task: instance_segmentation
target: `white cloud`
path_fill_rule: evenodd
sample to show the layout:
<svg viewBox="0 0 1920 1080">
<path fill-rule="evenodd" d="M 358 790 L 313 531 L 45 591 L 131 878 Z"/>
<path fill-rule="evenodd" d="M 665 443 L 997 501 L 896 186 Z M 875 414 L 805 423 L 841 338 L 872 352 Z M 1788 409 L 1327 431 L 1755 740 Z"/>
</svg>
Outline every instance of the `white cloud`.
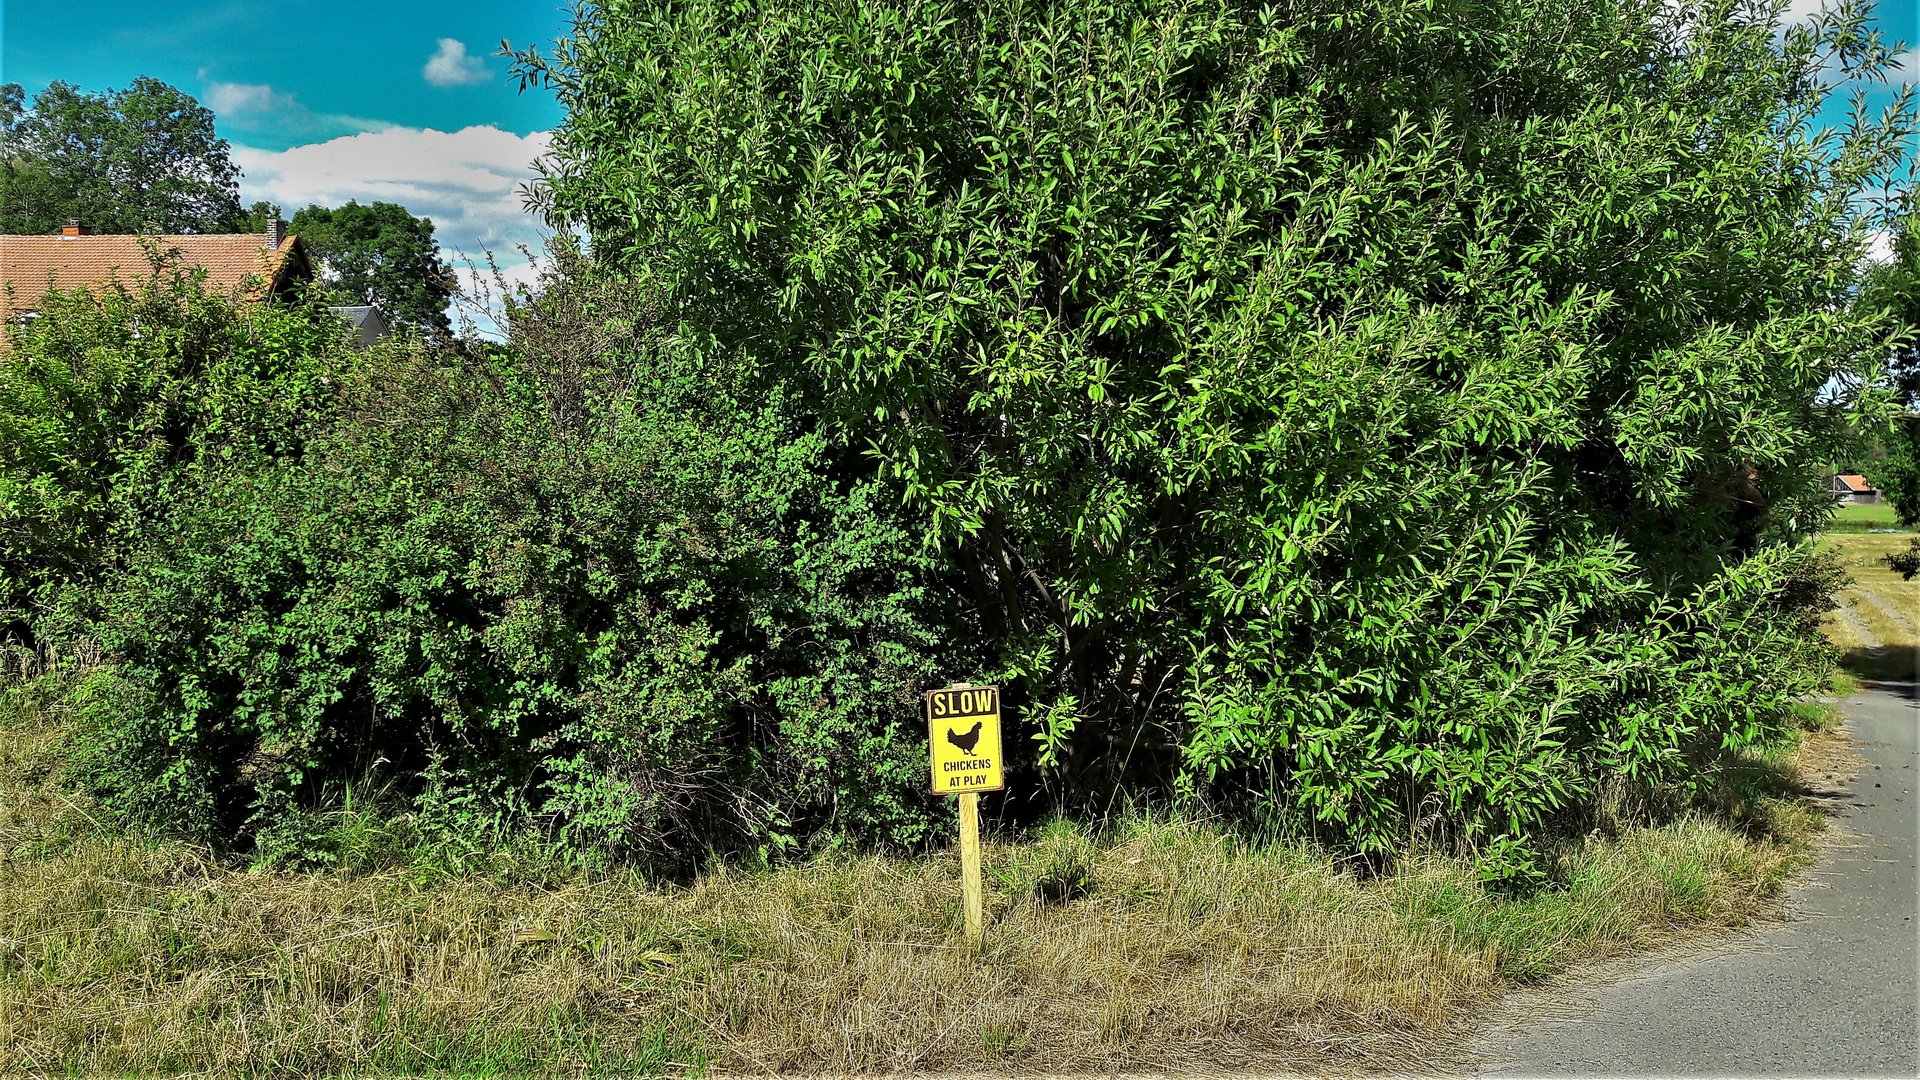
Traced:
<svg viewBox="0 0 1920 1080">
<path fill-rule="evenodd" d="M 242 170 L 242 202 L 264 199 L 280 205 L 288 216 L 311 203 L 334 208 L 348 201 L 398 203 L 415 215 L 431 218 L 445 258 L 460 267 L 463 286 L 476 280 L 472 265 L 492 252 L 511 283 L 532 282 L 533 271 L 517 247 L 523 245 L 538 253 L 548 232 L 542 221 L 524 211 L 522 187 L 536 175 L 531 163 L 550 152 L 549 132 L 519 135 L 496 128 L 475 126 L 455 132 L 397 127 L 271 151 L 235 146 L 232 157 Z"/>
<path fill-rule="evenodd" d="M 1909 48 L 1895 55 L 1893 65 L 1887 72 L 1888 81 L 1895 85 L 1910 84 L 1920 80 L 1920 48 Z"/>
<path fill-rule="evenodd" d="M 479 58 L 469 56 L 463 43 L 455 39 L 443 38 L 437 40 L 437 49 L 424 66 L 423 77 L 434 86 L 446 87 L 477 84 L 488 81 L 489 77 L 484 64 Z"/>
<path fill-rule="evenodd" d="M 213 111 L 220 122 L 243 130 L 265 130 L 310 135 L 347 130 L 361 132 L 386 130 L 395 126 L 387 122 L 339 114 L 315 113 L 290 93 L 279 91 L 269 84 L 208 81 L 202 96 L 205 105 Z"/>
<path fill-rule="evenodd" d="M 207 84 L 205 104 L 217 114 L 262 113 L 283 110 L 297 104 L 293 96 L 275 91 L 270 85 L 222 82 L 215 81 Z"/>
<path fill-rule="evenodd" d="M 1868 230 L 1865 260 L 1869 265 L 1886 265 L 1892 263 L 1894 256 L 1892 231 L 1885 229 Z"/>
<path fill-rule="evenodd" d="M 1831 6 L 1834 0 L 1790 0 L 1780 19 L 1782 26 L 1812 21 L 1824 7 Z"/>
<path fill-rule="evenodd" d="M 538 221 L 524 212 L 521 187 L 535 175 L 531 164 L 551 149 L 546 131 L 523 136 L 492 127 L 472 126 L 456 132 L 397 127 L 271 151 L 235 146 L 232 159 L 243 169 L 242 200 L 268 199 L 292 212 L 311 203 L 334 207 L 349 200 L 398 202 L 415 215 L 431 217 L 443 247 L 476 255 L 488 249 L 510 258 L 514 244 L 527 243 L 537 248 L 546 231 Z"/>
</svg>

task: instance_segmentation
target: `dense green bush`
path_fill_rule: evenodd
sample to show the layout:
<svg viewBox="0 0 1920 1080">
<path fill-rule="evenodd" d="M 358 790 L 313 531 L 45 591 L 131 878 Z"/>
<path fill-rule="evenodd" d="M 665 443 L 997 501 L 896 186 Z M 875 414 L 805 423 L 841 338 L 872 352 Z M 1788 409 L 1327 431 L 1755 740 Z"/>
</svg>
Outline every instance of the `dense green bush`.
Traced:
<svg viewBox="0 0 1920 1080">
<path fill-rule="evenodd" d="M 435 827 L 521 829 L 545 825 L 567 845 L 662 857 L 796 845 L 831 833 L 914 843 L 928 828 L 917 696 L 950 638 L 919 547 L 896 522 L 898 495 L 838 467 L 820 433 L 796 426 L 778 393 L 741 394 L 730 362 L 649 337 L 639 302 L 568 261 L 572 276 L 514 315 L 516 348 L 473 349 L 464 359 L 398 352 L 373 360 L 341 383 L 337 421 L 315 425 L 302 452 L 212 477 L 172 503 L 161 541 L 147 544 L 102 591 L 99 643 L 113 660 L 82 688 L 86 770 L 109 803 L 135 818 L 219 839 L 254 838 L 271 857 L 303 856 L 309 814 L 357 780 L 408 793 Z"/>
<path fill-rule="evenodd" d="M 0 638 L 33 646 L 37 632 L 84 630 L 87 587 L 101 580 L 146 538 L 180 492 L 205 478 L 299 451 L 303 431 L 325 417 L 332 397 L 327 381 L 346 356 L 344 329 L 326 312 L 307 306 L 239 307 L 205 289 L 199 274 L 182 270 L 155 251 L 153 278 L 137 291 L 118 286 L 38 298 L 13 296 L 8 306 L 37 308 L 37 318 L 7 327 L 8 344 L 0 354 Z"/>
<path fill-rule="evenodd" d="M 586 229 L 598 258 L 653 292 L 690 355 L 743 360 L 745 368 L 906 493 L 915 526 L 977 618 L 1019 721 L 1013 739 L 1060 793 L 1104 802 L 1121 783 L 1248 800 L 1339 844 L 1383 854 L 1428 837 L 1479 845 L 1492 873 L 1525 869 L 1529 838 L 1613 780 L 1685 783 L 1721 751 L 1769 737 L 1823 666 L 1810 612 L 1826 602 L 1805 542 L 1828 512 L 1815 457 L 1841 430 L 1817 396 L 1869 380 L 1875 317 L 1848 306 L 1865 238 L 1862 204 L 1900 155 L 1911 115 L 1822 136 L 1807 127 L 1831 67 L 1886 66 L 1887 50 L 1862 32 L 1862 12 L 1777 34 L 1769 4 L 1629 2 L 1096 0 L 967 4 L 906 0 L 623 3 L 585 5 L 570 39 L 516 61 L 524 83 L 551 86 L 569 111 L 537 197 L 554 224 Z"/>
</svg>

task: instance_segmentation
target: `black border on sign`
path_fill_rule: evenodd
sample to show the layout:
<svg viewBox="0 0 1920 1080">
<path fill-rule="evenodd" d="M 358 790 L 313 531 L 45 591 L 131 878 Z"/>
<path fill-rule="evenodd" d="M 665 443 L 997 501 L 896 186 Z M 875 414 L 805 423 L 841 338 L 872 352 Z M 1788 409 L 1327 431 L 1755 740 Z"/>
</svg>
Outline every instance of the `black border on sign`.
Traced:
<svg viewBox="0 0 1920 1080">
<path fill-rule="evenodd" d="M 929 734 L 929 782 L 928 793 L 945 797 L 1001 791 L 1005 791 L 1005 755 L 1001 688 L 997 685 L 975 686 L 969 685 L 931 689 L 924 693 L 924 702 Z M 932 701 L 935 694 L 979 690 L 992 690 L 994 709 L 986 713 L 977 712 L 941 717 L 939 722 L 948 722 L 965 718 L 990 716 L 995 719 L 997 732 L 1000 736 L 1000 783 L 992 787 L 970 788 L 964 791 L 940 791 L 934 785 L 932 770 L 932 744 L 935 721 L 932 711 Z"/>
</svg>

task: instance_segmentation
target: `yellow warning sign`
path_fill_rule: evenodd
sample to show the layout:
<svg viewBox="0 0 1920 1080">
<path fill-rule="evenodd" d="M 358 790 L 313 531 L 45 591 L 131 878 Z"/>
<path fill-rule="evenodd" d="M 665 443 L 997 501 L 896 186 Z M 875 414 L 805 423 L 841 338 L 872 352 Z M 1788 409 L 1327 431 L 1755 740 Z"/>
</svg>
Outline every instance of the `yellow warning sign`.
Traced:
<svg viewBox="0 0 1920 1080">
<path fill-rule="evenodd" d="M 933 792 L 945 795 L 1004 789 L 1000 720 L 1000 697 L 998 687 L 959 687 L 929 691 L 926 696 L 929 724 Z"/>
</svg>

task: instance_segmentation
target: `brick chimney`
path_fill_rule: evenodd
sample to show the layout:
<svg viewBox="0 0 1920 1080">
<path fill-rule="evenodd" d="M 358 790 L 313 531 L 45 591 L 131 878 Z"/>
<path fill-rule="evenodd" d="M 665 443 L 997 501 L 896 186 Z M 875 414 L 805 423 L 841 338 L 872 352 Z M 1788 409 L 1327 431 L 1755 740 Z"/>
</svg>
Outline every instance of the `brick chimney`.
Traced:
<svg viewBox="0 0 1920 1080">
<path fill-rule="evenodd" d="M 73 218 L 63 227 L 61 235 L 65 238 L 84 236 L 90 234 L 90 229 L 81 223 L 78 218 Z"/>
<path fill-rule="evenodd" d="M 281 218 L 278 206 L 269 208 L 269 216 L 266 224 L 265 239 L 267 248 L 277 250 L 286 239 L 286 222 Z"/>
</svg>

